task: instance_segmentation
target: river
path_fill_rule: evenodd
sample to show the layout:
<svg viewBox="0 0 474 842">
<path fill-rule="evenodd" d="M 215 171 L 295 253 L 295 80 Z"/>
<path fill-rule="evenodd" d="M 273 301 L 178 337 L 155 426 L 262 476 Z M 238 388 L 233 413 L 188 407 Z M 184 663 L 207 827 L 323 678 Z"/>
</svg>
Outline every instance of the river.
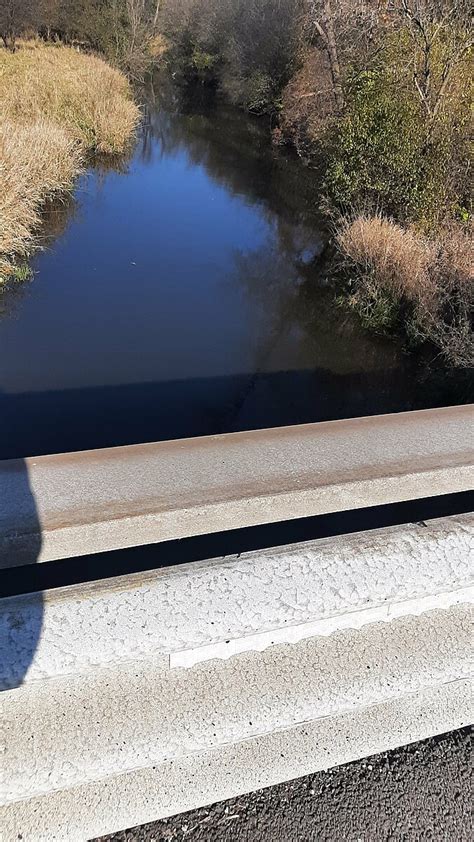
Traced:
<svg viewBox="0 0 474 842">
<path fill-rule="evenodd" d="M 462 373 L 448 373 L 419 355 L 405 353 L 395 341 L 366 333 L 352 315 L 338 305 L 322 254 L 326 237 L 318 209 L 321 179 L 293 156 L 270 148 L 268 119 L 250 118 L 203 93 L 191 101 L 174 89 L 147 98 L 141 131 L 129 159 L 90 166 L 79 180 L 72 200 L 50 208 L 43 234 L 43 250 L 33 259 L 34 279 L 5 293 L 0 306 L 0 458 L 9 458 L 421 408 L 468 401 L 468 393 Z"/>
</svg>

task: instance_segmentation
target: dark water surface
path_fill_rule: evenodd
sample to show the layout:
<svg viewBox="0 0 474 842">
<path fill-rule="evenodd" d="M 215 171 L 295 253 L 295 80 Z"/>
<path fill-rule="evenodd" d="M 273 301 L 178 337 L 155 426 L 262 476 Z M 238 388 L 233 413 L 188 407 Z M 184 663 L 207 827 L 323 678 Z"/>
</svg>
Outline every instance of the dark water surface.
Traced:
<svg viewBox="0 0 474 842">
<path fill-rule="evenodd" d="M 5 294 L 0 306 L 0 458 L 6 458 L 338 418 L 466 402 L 470 398 L 463 373 L 449 375 L 416 356 L 404 354 L 395 342 L 368 335 L 336 302 L 320 256 L 325 238 L 317 212 L 320 186 L 318 176 L 290 156 L 277 154 L 270 147 L 268 122 L 250 119 L 220 104 L 204 102 L 188 106 L 174 93 L 146 108 L 143 128 L 130 160 L 91 169 L 79 181 L 73 201 L 51 210 L 44 250 L 34 261 L 35 280 Z"/>
</svg>

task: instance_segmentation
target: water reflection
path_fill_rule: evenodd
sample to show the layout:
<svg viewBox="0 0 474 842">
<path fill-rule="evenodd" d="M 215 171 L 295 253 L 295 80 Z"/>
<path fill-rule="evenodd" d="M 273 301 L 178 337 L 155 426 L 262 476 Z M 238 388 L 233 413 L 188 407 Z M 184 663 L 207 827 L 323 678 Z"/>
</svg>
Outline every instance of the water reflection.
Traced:
<svg viewBox="0 0 474 842">
<path fill-rule="evenodd" d="M 234 196 L 240 197 L 254 205 L 259 203 L 261 212 L 273 218 L 276 225 L 286 220 L 292 227 L 306 223 L 313 229 L 323 221 L 318 213 L 320 178 L 318 173 L 302 166 L 296 156 L 280 153 L 269 145 L 270 118 L 253 118 L 224 103 L 216 101 L 206 88 L 194 88 L 191 95 L 166 83 L 150 92 L 144 108 L 144 117 L 140 142 L 140 156 L 147 164 L 182 150 L 193 166 L 204 167 L 207 176 Z"/>
<path fill-rule="evenodd" d="M 323 252 L 325 237 L 318 211 L 319 174 L 305 169 L 292 156 L 275 153 L 268 144 L 268 125 L 208 99 L 186 99 L 182 92 L 158 84 L 146 103 L 142 130 L 133 153 L 106 166 L 102 161 L 82 177 L 72 202 L 51 209 L 44 232 L 44 250 L 35 261 L 35 280 L 3 297 L 4 315 L 0 324 L 0 457 L 18 456 L 357 415 L 468 401 L 465 375 L 433 371 L 425 360 L 404 355 L 393 342 L 367 335 L 353 318 L 335 305 L 334 292 L 325 275 Z"/>
</svg>

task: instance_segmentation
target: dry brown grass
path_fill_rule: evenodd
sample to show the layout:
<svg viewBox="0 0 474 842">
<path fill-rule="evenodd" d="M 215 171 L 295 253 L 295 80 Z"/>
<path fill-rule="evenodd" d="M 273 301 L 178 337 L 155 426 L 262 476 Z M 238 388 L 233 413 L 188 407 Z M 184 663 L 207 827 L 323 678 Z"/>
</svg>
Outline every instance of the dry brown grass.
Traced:
<svg viewBox="0 0 474 842">
<path fill-rule="evenodd" d="M 39 222 L 39 214 L 43 202 L 54 195 L 70 189 L 81 164 L 81 153 L 79 145 L 66 131 L 55 124 L 45 120 L 38 120 L 35 124 L 19 126 L 3 119 L 0 123 L 0 274 L 8 274 L 12 255 L 26 256 L 33 241 L 33 232 Z"/>
<path fill-rule="evenodd" d="M 405 296 L 411 300 L 423 298 L 432 293 L 433 287 L 429 271 L 430 264 L 432 260 L 432 245 L 425 239 L 411 231 L 403 228 L 380 215 L 372 216 L 359 215 L 353 219 L 344 220 L 338 232 L 338 243 L 344 255 L 348 257 L 366 274 L 375 273 L 378 284 L 395 296 Z"/>
<path fill-rule="evenodd" d="M 435 238 L 429 239 L 413 230 L 405 229 L 380 215 L 371 216 L 359 215 L 342 221 L 337 233 L 337 242 L 342 255 L 356 270 L 357 285 L 350 298 L 350 302 L 363 316 L 367 323 L 386 328 L 396 311 L 405 301 L 410 305 L 412 313 L 411 332 L 436 344 L 449 362 L 455 365 L 474 365 L 474 337 L 472 327 L 472 310 L 474 303 L 474 242 L 471 227 L 450 224 Z"/>
<path fill-rule="evenodd" d="M 124 75 L 93 55 L 83 54 L 72 48 L 33 41 L 21 44 L 16 52 L 12 53 L 4 49 L 0 50 L 0 96 L 3 117 L 23 125 L 32 123 L 40 119 L 50 119 L 65 129 L 86 148 L 106 153 L 119 153 L 124 150 L 137 123 L 139 115 L 137 107 L 133 101 L 130 87 Z"/>
<path fill-rule="evenodd" d="M 27 255 L 34 243 L 34 234 L 40 219 L 41 205 L 52 196 L 70 189 L 79 170 L 85 152 L 89 150 L 104 153 L 119 153 L 124 151 L 138 121 L 139 113 L 133 101 L 128 83 L 124 76 L 97 57 L 82 54 L 71 48 L 29 42 L 21 44 L 15 54 L 0 48 L 0 100 L 2 104 L 0 123 L 0 282 L 13 270 L 15 255 Z"/>
</svg>

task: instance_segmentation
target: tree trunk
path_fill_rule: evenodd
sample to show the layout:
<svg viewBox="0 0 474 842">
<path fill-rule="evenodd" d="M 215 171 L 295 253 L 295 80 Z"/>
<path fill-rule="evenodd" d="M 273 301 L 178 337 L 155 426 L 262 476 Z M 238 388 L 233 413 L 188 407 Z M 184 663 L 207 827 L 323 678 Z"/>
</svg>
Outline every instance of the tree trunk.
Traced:
<svg viewBox="0 0 474 842">
<path fill-rule="evenodd" d="M 334 18 L 331 4 L 331 0 L 325 0 L 324 5 L 324 20 L 327 42 L 327 48 L 329 56 L 334 92 L 337 108 L 340 113 L 345 109 L 345 101 L 342 84 L 342 79 L 334 28 Z"/>
<path fill-rule="evenodd" d="M 161 0 L 156 0 L 156 5 L 154 17 L 153 22 L 153 29 L 156 29 L 157 24 L 161 5 Z"/>
</svg>

